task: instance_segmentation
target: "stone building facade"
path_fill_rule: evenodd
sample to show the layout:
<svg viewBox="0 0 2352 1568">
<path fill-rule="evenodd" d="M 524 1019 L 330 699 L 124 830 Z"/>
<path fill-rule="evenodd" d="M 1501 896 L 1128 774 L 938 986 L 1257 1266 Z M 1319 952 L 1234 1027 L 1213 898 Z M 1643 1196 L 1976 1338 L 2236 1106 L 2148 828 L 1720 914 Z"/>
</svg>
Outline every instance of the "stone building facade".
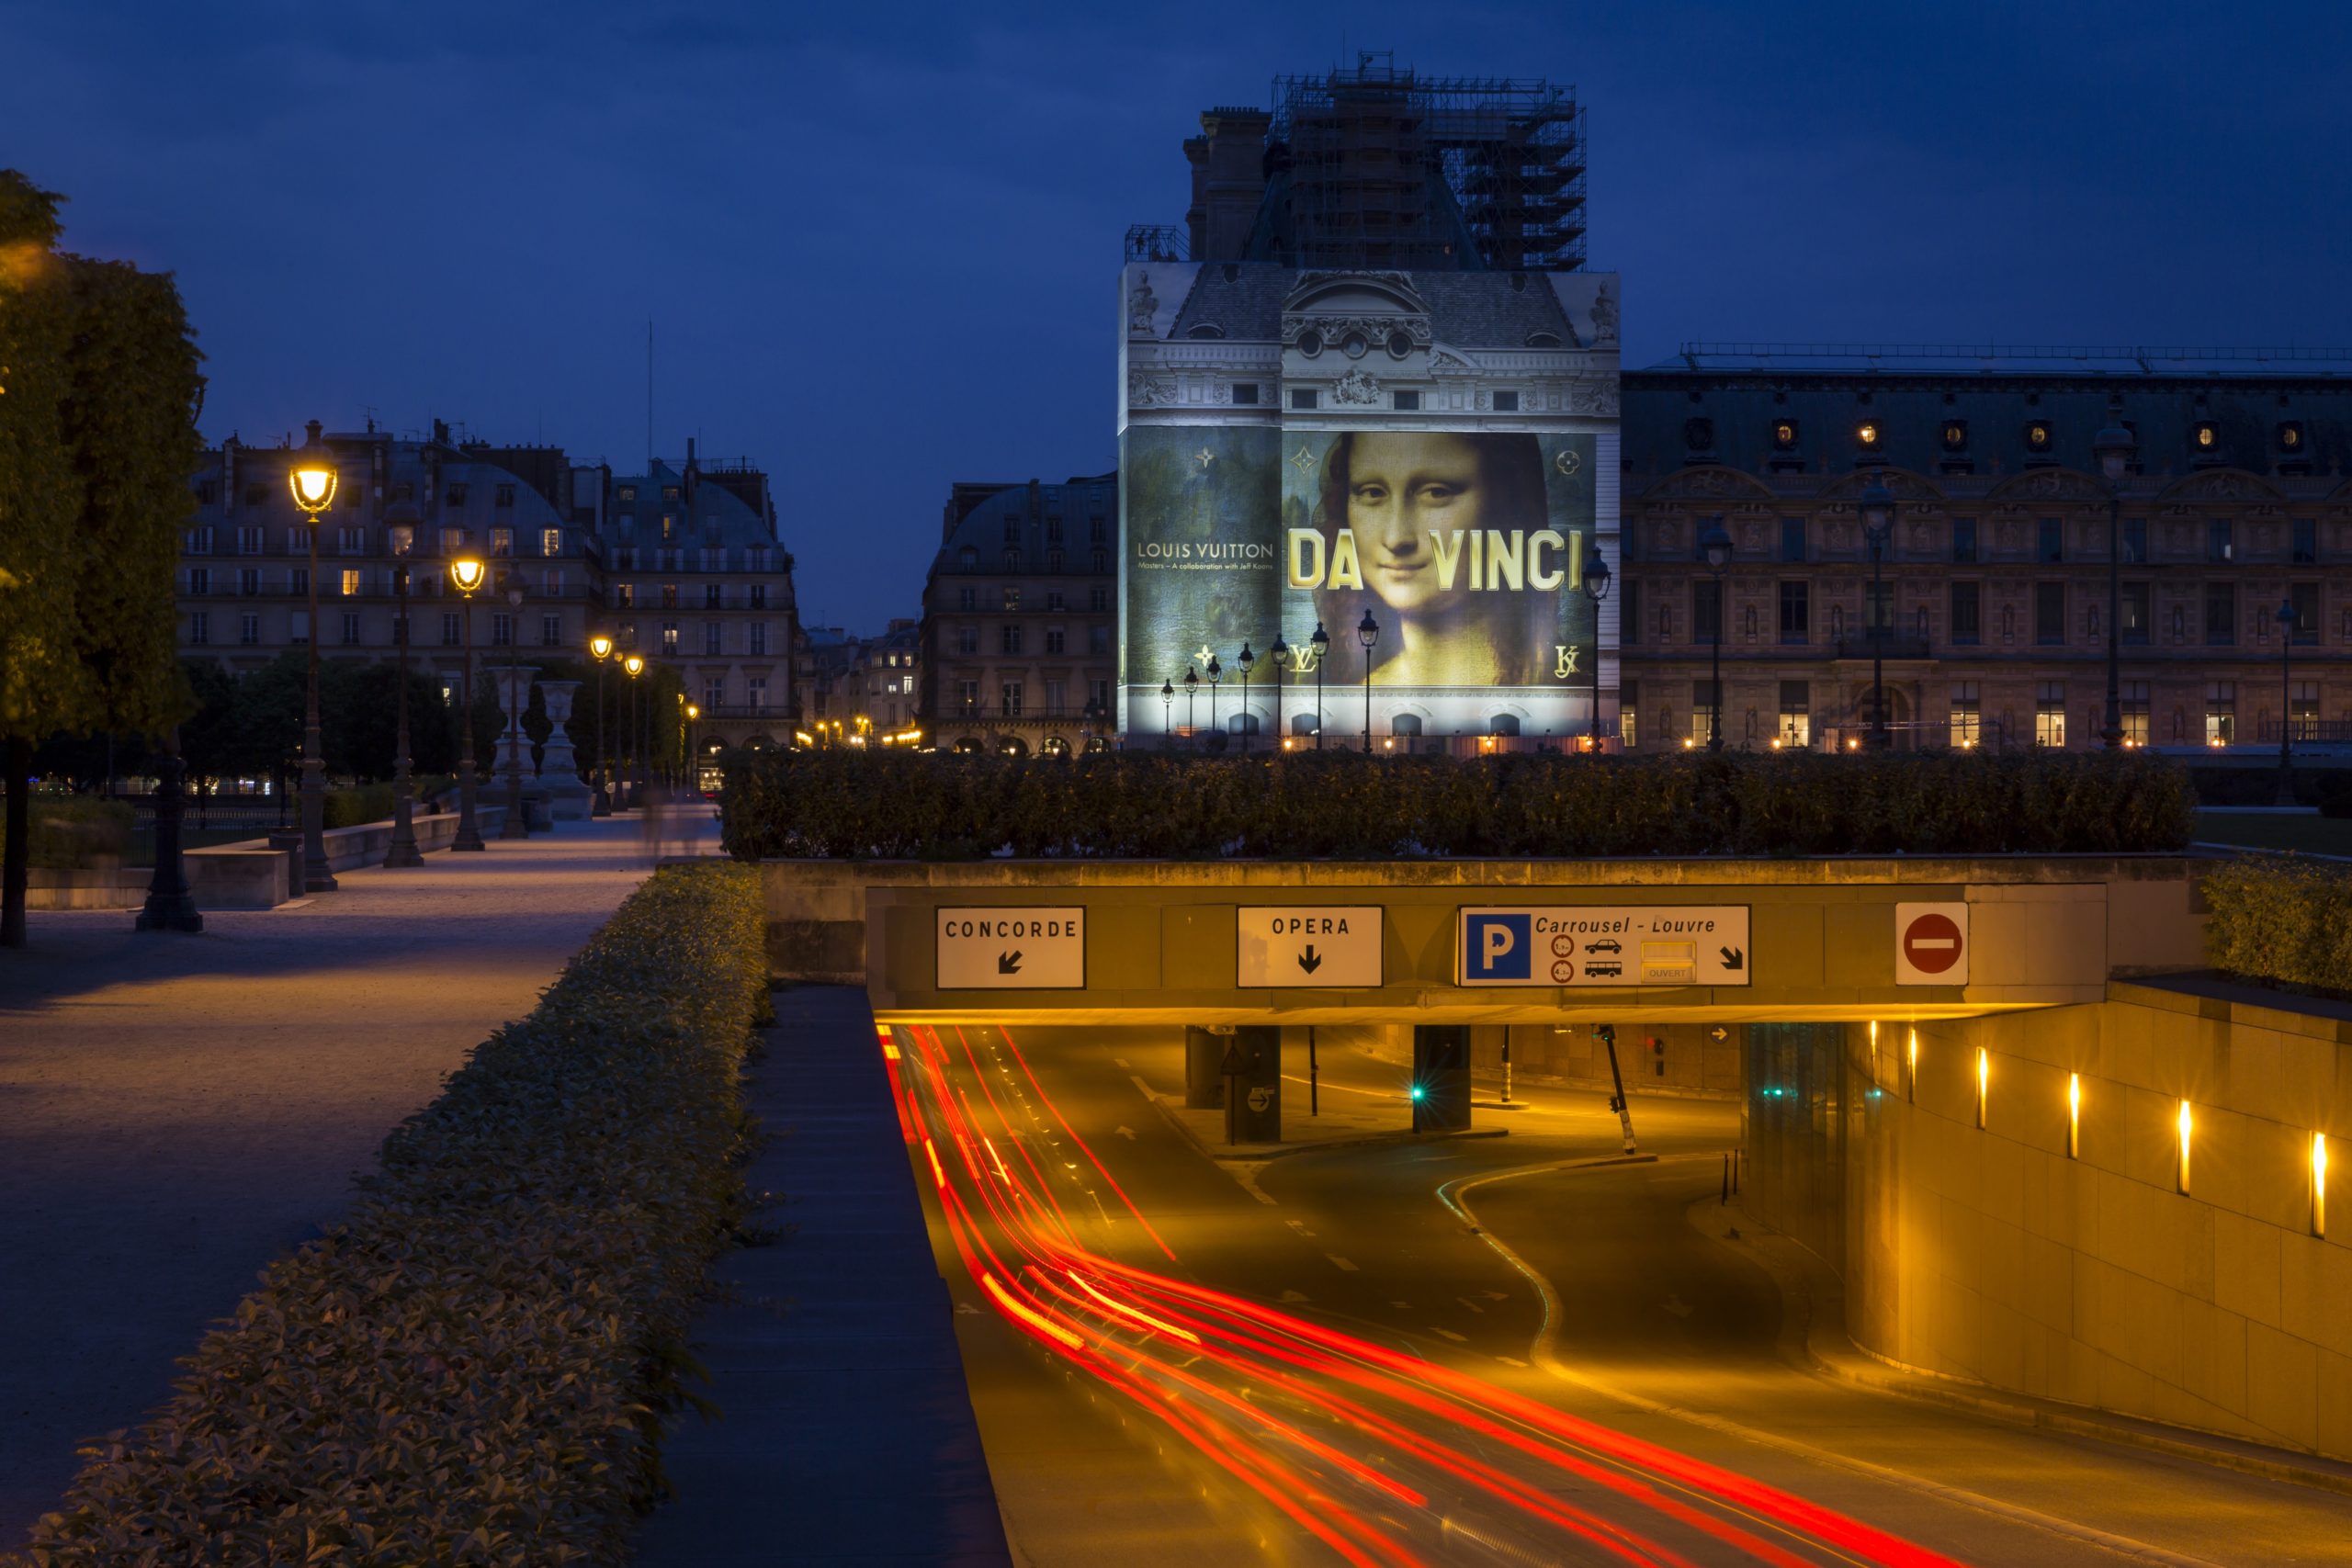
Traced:
<svg viewBox="0 0 2352 1568">
<path fill-rule="evenodd" d="M 453 694 L 462 677 L 466 604 L 448 581 L 447 562 L 469 550 L 486 558 L 492 581 L 471 604 L 473 646 L 481 667 L 539 656 L 588 660 L 587 639 L 601 630 L 648 659 L 674 665 L 705 710 L 705 733 L 731 741 L 786 742 L 795 718 L 790 655 L 797 631 L 791 555 L 778 543 L 764 476 L 745 468 L 705 470 L 694 457 L 633 478 L 571 461 L 557 446 L 504 447 L 458 440 L 437 421 L 428 439 L 401 439 L 370 424 L 363 432 L 320 434 L 339 467 L 339 491 L 319 526 L 319 640 L 322 657 L 386 660 L 396 655 L 395 562 L 386 515 L 395 505 L 414 508 L 410 654 Z M 298 446 L 248 446 L 233 436 L 205 455 L 194 480 L 176 584 L 182 656 L 216 659 L 234 671 L 256 669 L 309 641 L 307 525 L 288 490 Z M 524 602 L 512 607 L 496 589 L 508 571 L 520 575 Z"/>
<path fill-rule="evenodd" d="M 942 545 L 925 581 L 918 653 L 924 674 L 916 711 L 928 744 L 944 750 L 1056 756 L 1108 747 L 1114 711 L 1117 476 L 1108 475 L 1050 484 L 956 484 L 945 507 Z"/>
<path fill-rule="evenodd" d="M 2110 521 L 2120 556 L 2120 722 L 2128 741 L 2165 748 L 2277 748 L 2282 716 L 2301 741 L 2352 740 L 2352 385 L 2325 370 L 2100 358 L 2086 350 L 2055 362 L 1914 366 L 1888 354 L 1838 366 L 1791 355 L 1705 355 L 1624 376 L 1623 560 L 1620 573 L 1621 733 L 1632 750 L 1655 752 L 1708 741 L 1712 660 L 1719 628 L 1726 746 L 1847 747 L 1861 741 L 1870 719 L 1873 651 L 1880 655 L 1890 731 L 1897 747 L 2098 747 L 2104 724 Z M 1894 497 L 1893 525 L 1875 580 L 1856 502 L 1875 474 Z M 2125 474 L 2111 491 L 2094 446 L 2100 430 L 2119 425 L 2134 437 Z M 1702 558 L 1702 539 L 1718 525 L 1731 537 L 1731 558 L 1719 578 Z"/>
</svg>

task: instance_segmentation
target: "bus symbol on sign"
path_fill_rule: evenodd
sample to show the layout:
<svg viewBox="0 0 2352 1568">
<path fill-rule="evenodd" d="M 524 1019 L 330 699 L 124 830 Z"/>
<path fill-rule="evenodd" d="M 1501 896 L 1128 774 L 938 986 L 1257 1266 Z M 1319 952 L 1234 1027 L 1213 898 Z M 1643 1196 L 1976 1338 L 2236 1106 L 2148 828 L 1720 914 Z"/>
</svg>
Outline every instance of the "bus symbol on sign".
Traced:
<svg viewBox="0 0 2352 1568">
<path fill-rule="evenodd" d="M 1895 908 L 1896 947 L 1895 977 L 1897 985 L 1935 985 L 1963 986 L 1968 984 L 1968 906 L 1964 903 L 1898 904 Z"/>
</svg>

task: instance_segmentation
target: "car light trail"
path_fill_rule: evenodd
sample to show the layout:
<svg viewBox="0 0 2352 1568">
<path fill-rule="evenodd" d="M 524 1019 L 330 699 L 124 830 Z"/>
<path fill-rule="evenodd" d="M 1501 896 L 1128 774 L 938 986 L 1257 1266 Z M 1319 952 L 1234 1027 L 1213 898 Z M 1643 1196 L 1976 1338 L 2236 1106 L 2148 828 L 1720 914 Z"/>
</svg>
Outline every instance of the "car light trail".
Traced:
<svg viewBox="0 0 2352 1568">
<path fill-rule="evenodd" d="M 1088 1244 L 1055 1187 L 1085 1190 L 1086 1168 L 1033 1155 L 1032 1141 L 1067 1136 L 1170 1262 L 1176 1255 L 1048 1096 L 1016 1043 L 1002 1037 L 1021 1072 L 989 1063 L 961 1028 L 952 1050 L 935 1029 L 907 1030 L 890 1078 L 902 1125 L 930 1163 L 945 1231 L 967 1273 L 1005 1321 L 1049 1354 L 1143 1411 L 1345 1562 L 1366 1568 L 1401 1568 L 1427 1562 L 1611 1562 L 1662 1568 L 1735 1561 L 1798 1568 L 1843 1563 L 1896 1568 L 1947 1568 L 1951 1560 L 1766 1483 L 1595 1423 L 1474 1376 L 1204 1285 L 1126 1261 Z M 942 1161 L 935 1138 L 953 1138 L 961 1169 Z M 1000 1101 L 988 1079 L 1005 1074 L 1012 1091 Z M 1092 1202 L 1087 1226 L 1117 1218 Z"/>
</svg>

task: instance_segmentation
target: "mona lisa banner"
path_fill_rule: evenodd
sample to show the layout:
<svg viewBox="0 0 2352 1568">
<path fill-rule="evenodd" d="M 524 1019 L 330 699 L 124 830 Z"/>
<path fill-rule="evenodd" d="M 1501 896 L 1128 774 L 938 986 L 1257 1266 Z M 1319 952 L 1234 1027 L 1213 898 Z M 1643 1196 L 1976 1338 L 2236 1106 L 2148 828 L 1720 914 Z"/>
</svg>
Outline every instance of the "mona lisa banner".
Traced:
<svg viewBox="0 0 2352 1568">
<path fill-rule="evenodd" d="M 1590 719 L 1598 615 L 1585 584 L 1596 538 L 1595 436 L 1584 434 L 1130 426 L 1124 455 L 1125 724 L 1132 737 L 1171 729 L 1273 732 L 1272 649 L 1278 635 L 1284 647 L 1283 731 L 1311 735 L 1317 720 L 1314 632 L 1323 629 L 1321 721 L 1327 731 L 1354 739 L 1368 724 L 1374 736 L 1583 735 Z M 1236 682 L 1245 640 L 1256 656 L 1246 710 Z M 1215 655 L 1221 667 L 1216 719 L 1209 719 L 1206 661 Z"/>
</svg>

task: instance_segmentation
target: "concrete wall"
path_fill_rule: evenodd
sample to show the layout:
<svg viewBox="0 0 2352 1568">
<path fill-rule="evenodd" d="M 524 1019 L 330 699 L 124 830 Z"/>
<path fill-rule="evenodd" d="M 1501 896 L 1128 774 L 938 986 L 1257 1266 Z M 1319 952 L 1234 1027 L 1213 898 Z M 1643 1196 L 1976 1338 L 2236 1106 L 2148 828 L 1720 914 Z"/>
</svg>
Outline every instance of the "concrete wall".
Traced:
<svg viewBox="0 0 2352 1568">
<path fill-rule="evenodd" d="M 2102 1004 L 1920 1025 L 1917 1082 L 1909 1075 L 1906 1028 L 1883 1023 L 1874 1055 L 1866 1026 L 1831 1025 L 1789 1047 L 1777 1068 L 1750 1052 L 1748 1209 L 1760 1219 L 1804 1240 L 1845 1272 L 1848 1325 L 1860 1345 L 1901 1363 L 2021 1392 L 2352 1460 L 2352 1009 L 2190 980 L 2117 984 Z M 2313 1235 L 2312 1139 L 2327 1134 L 2342 1198 L 2328 1235 Z M 2192 1106 L 2188 1191 L 2177 1191 L 2177 1114 L 2183 1099 Z M 2068 1156 L 2068 1075 L 2081 1085 L 2078 1154 Z M 1976 1052 L 1986 1056 L 1984 1125 L 1977 1126 Z"/>
<path fill-rule="evenodd" d="M 979 1015 L 1025 1022 L 1261 1022 L 1271 1012 L 1290 1022 L 1400 1021 L 1534 1025 L 1547 1032 L 1527 1043 L 1549 1056 L 1554 1025 L 1633 1019 L 1671 1023 L 1867 1017 L 1898 1005 L 1928 1017 L 2081 1003 L 2102 998 L 2109 975 L 2190 965 L 2202 955 L 2193 858 L 2151 856 L 1622 861 L 766 863 L 763 867 L 772 970 L 781 978 L 864 982 L 879 1014 L 898 1021 Z M 1466 989 L 1454 984 L 1455 915 L 1464 905 L 1492 904 L 1743 904 L 1750 909 L 1750 986 L 1593 988 L 1537 986 Z M 942 991 L 935 983 L 936 910 L 962 906 L 1081 905 L 1088 913 L 1084 989 Z M 1242 990 L 1236 986 L 1236 911 L 1256 904 L 1377 904 L 1384 909 L 1383 984 L 1375 988 Z M 1967 902 L 1973 964 L 1967 986 L 1895 985 L 1895 904 L 1906 901 Z M 1697 1089 L 1736 1081 L 1729 1056 L 1667 1034 L 1668 1077 Z M 2109 910 L 2129 906 L 2132 919 L 2110 920 Z M 1588 1062 L 1571 1049 L 1562 1066 Z"/>
</svg>

